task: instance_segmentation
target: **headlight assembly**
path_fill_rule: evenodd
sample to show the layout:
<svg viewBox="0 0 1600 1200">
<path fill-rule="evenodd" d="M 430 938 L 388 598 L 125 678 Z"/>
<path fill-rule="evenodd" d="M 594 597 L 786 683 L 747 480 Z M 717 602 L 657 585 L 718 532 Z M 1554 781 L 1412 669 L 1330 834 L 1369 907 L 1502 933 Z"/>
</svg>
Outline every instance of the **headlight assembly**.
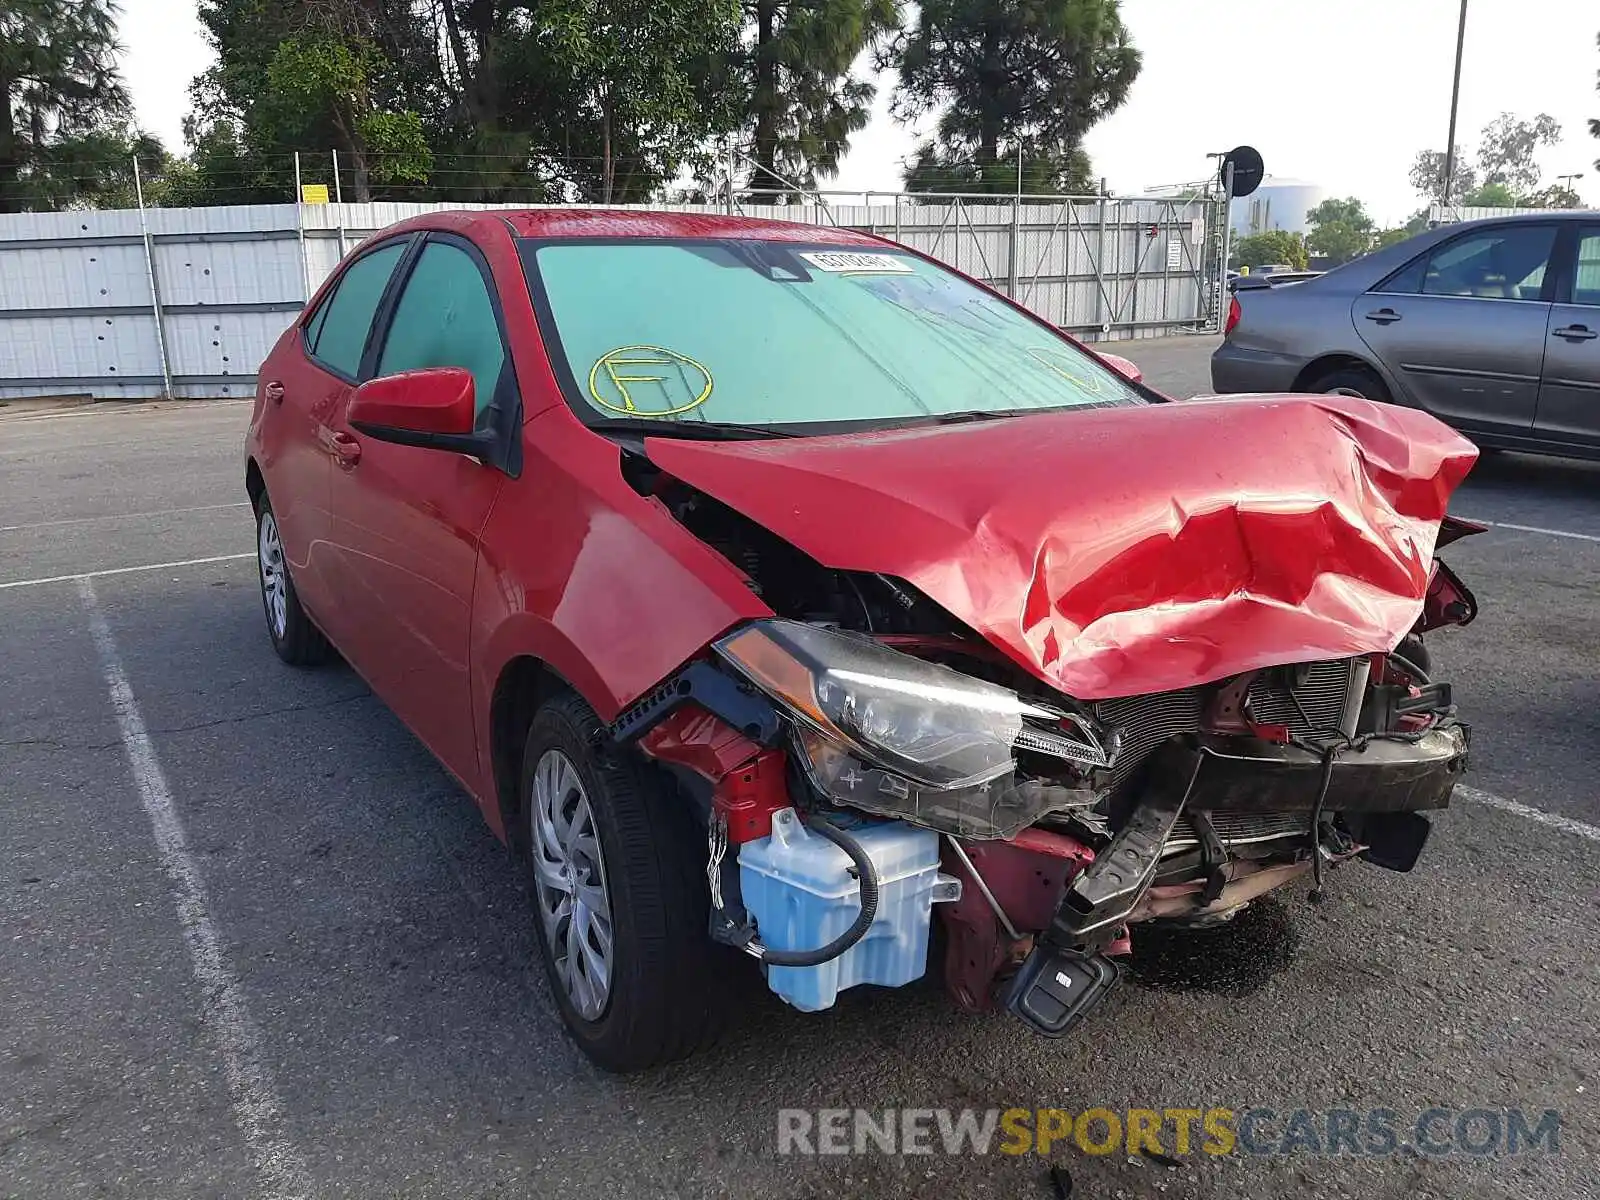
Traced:
<svg viewBox="0 0 1600 1200">
<path fill-rule="evenodd" d="M 798 750 L 814 785 L 835 799 L 861 809 L 901 816 L 933 827 L 979 837 L 1008 836 L 1072 793 L 1071 789 L 1015 780 L 1015 752 L 1020 748 L 1073 761 L 1084 767 L 1105 766 L 1109 756 L 1092 735 L 1070 736 L 1060 730 L 1063 714 L 1027 702 L 1009 689 L 891 649 L 869 639 L 786 620 L 766 620 L 745 627 L 716 643 L 715 650 L 736 670 L 780 703 L 796 721 Z"/>
</svg>

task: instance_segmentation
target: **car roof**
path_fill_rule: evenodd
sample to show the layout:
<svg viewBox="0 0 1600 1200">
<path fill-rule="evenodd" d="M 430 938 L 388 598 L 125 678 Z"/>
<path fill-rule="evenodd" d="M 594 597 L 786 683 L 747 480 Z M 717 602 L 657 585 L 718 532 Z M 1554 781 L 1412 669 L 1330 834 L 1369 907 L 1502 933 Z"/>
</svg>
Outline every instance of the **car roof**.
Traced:
<svg viewBox="0 0 1600 1200">
<path fill-rule="evenodd" d="M 476 215 L 481 221 L 504 221 L 516 236 L 532 238 L 656 238 L 773 240 L 882 248 L 884 242 L 865 233 L 823 225 L 716 214 L 616 209 L 541 208 L 518 211 L 485 211 Z"/>
<path fill-rule="evenodd" d="M 1535 223 L 1549 223 L 1553 221 L 1594 221 L 1600 214 L 1600 210 L 1588 209 L 1547 209 L 1533 212 L 1507 214 L 1468 219 L 1452 222 L 1441 222 L 1437 228 L 1455 230 L 1489 225 Z"/>
<path fill-rule="evenodd" d="M 1477 218 L 1454 222 L 1442 222 L 1413 236 L 1337 266 L 1313 278 L 1301 282 L 1311 295 L 1323 295 L 1366 290 L 1419 255 L 1430 251 L 1442 243 L 1475 229 L 1534 223 L 1593 221 L 1597 219 L 1597 210 L 1551 210 Z"/>
</svg>

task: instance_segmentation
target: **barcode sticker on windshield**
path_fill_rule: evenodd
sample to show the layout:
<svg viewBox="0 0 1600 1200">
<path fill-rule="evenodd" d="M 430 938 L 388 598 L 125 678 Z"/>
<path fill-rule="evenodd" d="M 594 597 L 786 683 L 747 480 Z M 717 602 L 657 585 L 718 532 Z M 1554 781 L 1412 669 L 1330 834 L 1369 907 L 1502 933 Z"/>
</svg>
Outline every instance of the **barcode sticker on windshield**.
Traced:
<svg viewBox="0 0 1600 1200">
<path fill-rule="evenodd" d="M 881 273 L 914 274 L 914 268 L 908 259 L 895 255 L 857 252 L 802 252 L 798 256 L 817 269 L 825 272 L 842 273 Z"/>
</svg>

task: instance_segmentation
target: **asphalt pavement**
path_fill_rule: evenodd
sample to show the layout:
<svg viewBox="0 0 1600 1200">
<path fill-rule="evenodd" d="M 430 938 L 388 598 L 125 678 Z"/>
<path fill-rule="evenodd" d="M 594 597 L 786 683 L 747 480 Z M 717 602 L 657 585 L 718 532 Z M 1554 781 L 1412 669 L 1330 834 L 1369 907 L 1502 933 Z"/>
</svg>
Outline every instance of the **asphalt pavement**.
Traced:
<svg viewBox="0 0 1600 1200">
<path fill-rule="evenodd" d="M 1069 1039 L 1038 1039 L 1009 1018 L 960 1015 L 932 982 L 899 991 L 858 990 L 810 1017 L 787 1010 L 752 978 L 729 980 L 746 1002 L 726 1040 L 694 1061 L 629 1080 L 599 1074 L 566 1041 L 535 957 L 528 901 L 518 870 L 459 789 L 346 667 L 295 672 L 273 657 L 262 624 L 239 456 L 248 405 L 225 401 L 0 413 L 0 1197 L 700 1197 L 1053 1197 L 1040 1155 L 779 1155 L 779 1109 L 1092 1108 L 1559 1109 L 1559 1152 L 1497 1157 L 1296 1153 L 1174 1156 L 1177 1164 L 1058 1146 L 1049 1157 L 1075 1180 L 1074 1197 L 1600 1197 L 1600 921 L 1600 684 L 1600 466 L 1503 454 L 1479 465 L 1454 510 L 1496 525 L 1444 554 L 1480 598 L 1481 618 L 1429 641 L 1474 730 L 1471 790 L 1442 815 L 1422 864 L 1408 876 L 1360 866 L 1335 871 L 1321 906 L 1292 894 L 1203 937 L 1145 939 L 1131 981 Z M 1170 395 L 1205 391 L 1209 338 L 1117 345 Z"/>
</svg>

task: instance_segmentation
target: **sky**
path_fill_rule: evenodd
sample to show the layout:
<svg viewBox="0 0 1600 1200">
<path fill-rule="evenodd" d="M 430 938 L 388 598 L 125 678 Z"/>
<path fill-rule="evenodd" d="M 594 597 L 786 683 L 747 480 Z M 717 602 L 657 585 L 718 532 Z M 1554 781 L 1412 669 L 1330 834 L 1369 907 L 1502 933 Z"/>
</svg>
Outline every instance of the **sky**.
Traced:
<svg viewBox="0 0 1600 1200">
<path fill-rule="evenodd" d="M 1405 178 L 1417 150 L 1445 148 L 1459 6 L 1456 0 L 1122 0 L 1123 16 L 1144 63 L 1125 105 L 1093 130 L 1086 141 L 1097 171 L 1118 195 L 1203 178 L 1210 168 L 1206 155 L 1244 143 L 1261 150 L 1269 175 L 1315 182 L 1335 195 L 1359 196 L 1381 224 L 1399 224 L 1421 204 Z M 1576 187 L 1590 205 L 1600 205 L 1600 140 L 1588 135 L 1587 119 L 1599 118 L 1600 10 L 1593 0 L 1469 0 L 1457 140 L 1472 156 L 1481 127 L 1504 111 L 1528 117 L 1547 111 L 1563 125 L 1563 141 L 1539 154 L 1547 184 L 1561 173 L 1584 172 Z M 194 0 L 122 0 L 123 69 L 142 126 L 178 149 L 189 81 L 212 61 L 195 16 Z M 872 123 L 856 137 L 838 177 L 824 187 L 894 191 L 917 134 L 893 122 L 887 112 L 892 76 L 881 77 Z"/>
</svg>

